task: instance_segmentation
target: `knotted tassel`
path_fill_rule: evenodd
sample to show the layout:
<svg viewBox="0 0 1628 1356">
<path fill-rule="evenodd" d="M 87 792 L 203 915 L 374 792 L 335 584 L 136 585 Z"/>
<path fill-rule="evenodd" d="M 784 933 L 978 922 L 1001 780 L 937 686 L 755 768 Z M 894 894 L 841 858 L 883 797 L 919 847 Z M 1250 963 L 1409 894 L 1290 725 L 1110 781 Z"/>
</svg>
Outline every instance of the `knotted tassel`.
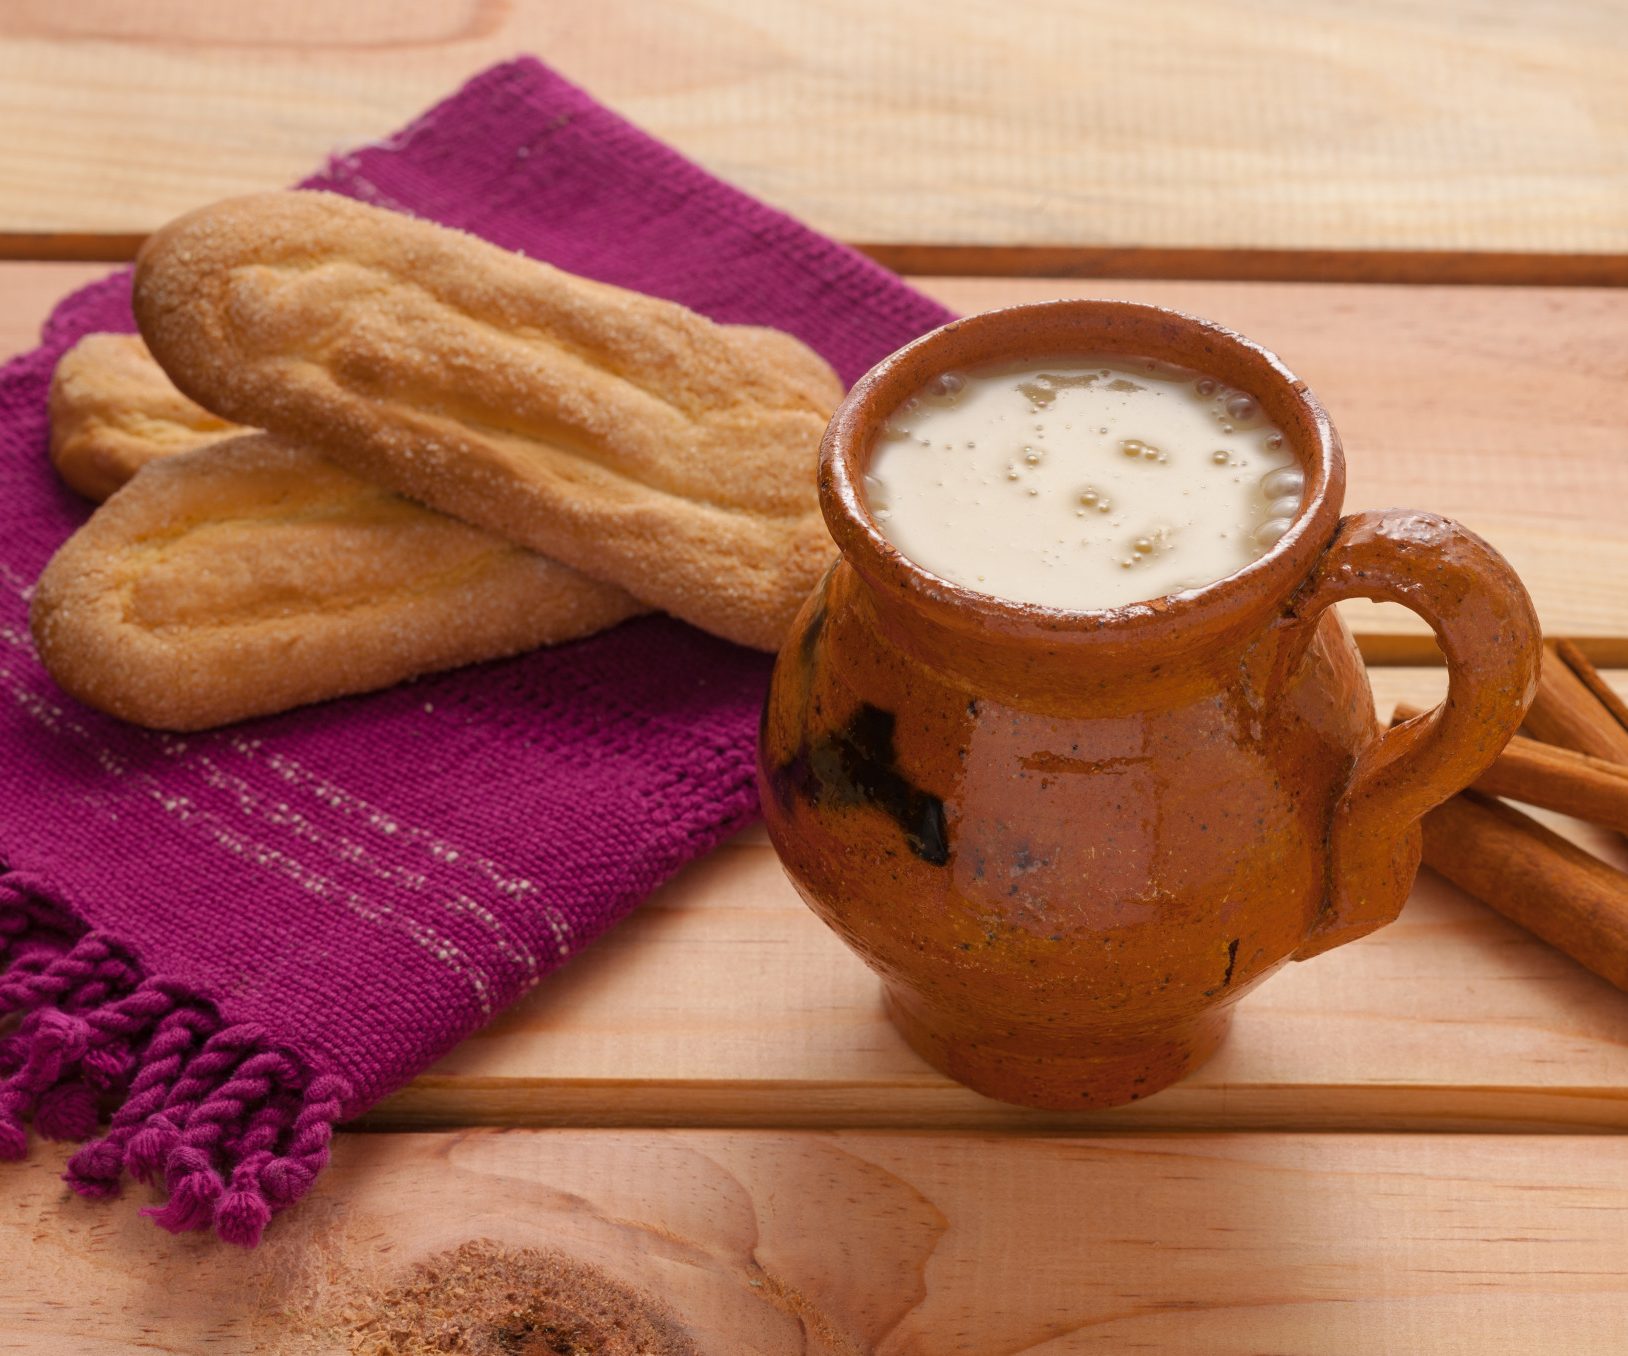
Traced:
<svg viewBox="0 0 1628 1356">
<path fill-rule="evenodd" d="M 62 1178 L 76 1194 L 93 1199 L 103 1199 L 119 1195 L 124 1168 L 125 1146 L 123 1141 L 104 1138 L 85 1145 L 72 1156 Z"/>
<path fill-rule="evenodd" d="M 128 1087 L 136 1066 L 135 1056 L 126 1044 L 121 1042 L 97 1049 L 88 1050 L 81 1064 L 81 1074 L 86 1084 L 100 1094 L 115 1095 L 123 1093 Z"/>
<path fill-rule="evenodd" d="M 144 1211 L 162 1227 L 175 1232 L 206 1227 L 213 1222 L 215 1205 L 226 1189 L 217 1165 L 217 1155 L 230 1134 L 252 1109 L 270 1095 L 276 1078 L 288 1073 L 288 1061 L 283 1056 L 260 1049 L 264 1034 L 258 1027 L 240 1025 L 215 1033 L 191 1062 L 172 1094 L 164 1114 L 180 1128 L 179 1140 L 165 1162 L 165 1180 L 171 1196 L 167 1204 Z"/>
<path fill-rule="evenodd" d="M 74 1066 L 84 1050 L 90 1030 L 80 1018 L 48 1008 L 31 1013 L 17 1034 L 23 1043 L 23 1059 L 20 1067 L 0 1087 L 0 1159 L 15 1161 L 27 1156 L 27 1134 L 23 1121 L 41 1099 Z"/>
<path fill-rule="evenodd" d="M 139 1184 L 149 1184 L 156 1180 L 163 1166 L 179 1143 L 180 1131 L 162 1111 L 153 1114 L 130 1138 L 125 1149 L 124 1168 Z"/>
<path fill-rule="evenodd" d="M 223 1241 L 245 1248 L 256 1247 L 272 1215 L 272 1209 L 259 1180 L 260 1168 L 272 1158 L 270 1152 L 243 1158 L 233 1170 L 228 1190 L 215 1209 L 215 1221 L 217 1232 Z"/>
<path fill-rule="evenodd" d="M 50 1140 L 79 1141 L 89 1138 L 97 1128 L 99 1117 L 96 1093 L 84 1082 L 76 1080 L 57 1084 L 41 1094 L 34 1112 L 34 1129 L 43 1137 Z"/>
<path fill-rule="evenodd" d="M 328 1160 L 334 1124 L 340 1116 L 343 1103 L 349 1095 L 349 1084 L 342 1078 L 330 1075 L 314 1079 L 306 1091 L 304 1101 L 296 1117 L 287 1151 L 261 1168 L 260 1183 L 274 1211 L 290 1206 L 304 1195 Z"/>
<path fill-rule="evenodd" d="M 213 1222 L 216 1203 L 224 1193 L 224 1184 L 205 1151 L 182 1144 L 170 1154 L 166 1167 L 166 1181 L 170 1195 L 164 1205 L 145 1208 L 140 1212 L 168 1231 L 178 1233 L 207 1227 Z"/>
<path fill-rule="evenodd" d="M 152 1036 L 141 1054 L 125 1100 L 114 1115 L 105 1138 L 87 1145 L 71 1158 L 64 1176 L 70 1187 L 82 1195 L 101 1197 L 117 1194 L 126 1167 L 142 1181 L 150 1181 L 180 1136 L 173 1123 L 153 1127 L 152 1133 L 141 1138 L 151 1119 L 163 1110 L 192 1050 L 217 1028 L 216 1019 L 202 1009 L 184 1004 L 179 996 L 161 991 L 142 997 L 148 1020 L 156 1022 Z M 140 1137 L 141 1143 L 131 1154 L 131 1145 Z"/>
</svg>

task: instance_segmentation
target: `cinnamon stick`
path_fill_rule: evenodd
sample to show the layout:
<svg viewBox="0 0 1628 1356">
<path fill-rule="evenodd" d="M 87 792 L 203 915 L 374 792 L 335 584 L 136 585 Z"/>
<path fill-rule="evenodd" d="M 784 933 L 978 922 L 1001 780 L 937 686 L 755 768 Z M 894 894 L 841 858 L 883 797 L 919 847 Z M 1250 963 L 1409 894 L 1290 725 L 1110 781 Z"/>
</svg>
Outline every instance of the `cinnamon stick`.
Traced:
<svg viewBox="0 0 1628 1356">
<path fill-rule="evenodd" d="M 1628 705 L 1613 691 L 1575 645 L 1565 640 L 1545 643 L 1537 693 L 1524 724 L 1536 739 L 1604 759 L 1628 765 Z"/>
<path fill-rule="evenodd" d="M 1628 833 L 1628 766 L 1517 735 L 1474 784 L 1475 789 L 1488 795 L 1504 797 L 1539 806 Z M 1393 723 L 1421 715 L 1421 709 L 1406 703 L 1397 703 Z"/>
<path fill-rule="evenodd" d="M 1423 821 L 1425 862 L 1449 880 L 1621 989 L 1628 989 L 1628 877 L 1512 807 L 1468 791 L 1430 812 Z"/>
<path fill-rule="evenodd" d="M 1590 689 L 1612 717 L 1619 727 L 1628 731 L 1628 702 L 1606 681 L 1604 677 L 1587 658 L 1580 646 L 1569 640 L 1552 641 L 1558 656 Z"/>
</svg>

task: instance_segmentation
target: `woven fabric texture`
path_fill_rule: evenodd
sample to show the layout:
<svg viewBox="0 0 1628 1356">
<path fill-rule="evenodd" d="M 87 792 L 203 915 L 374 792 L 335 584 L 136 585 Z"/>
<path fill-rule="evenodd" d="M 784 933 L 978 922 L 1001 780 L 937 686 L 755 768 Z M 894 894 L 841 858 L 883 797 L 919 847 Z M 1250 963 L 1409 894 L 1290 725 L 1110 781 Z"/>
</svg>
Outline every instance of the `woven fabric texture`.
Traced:
<svg viewBox="0 0 1628 1356">
<path fill-rule="evenodd" d="M 754 816 L 753 739 L 769 661 L 665 618 L 637 619 L 593 639 L 197 737 L 139 731 L 76 705 L 53 686 L 27 635 L 27 594 L 41 567 L 89 511 L 49 470 L 45 396 L 55 359 L 85 332 L 133 329 L 126 272 L 65 299 L 47 323 L 41 347 L 0 369 L 0 500 L 7 508 L 0 569 L 0 1065 L 0 1158 L 24 1155 L 29 1132 L 90 1141 L 73 1157 L 67 1180 L 84 1194 L 114 1195 L 126 1177 L 159 1183 L 168 1197 L 151 1211 L 169 1229 L 215 1228 L 229 1241 L 252 1245 L 272 1213 L 299 1198 L 325 1160 L 331 1127 L 396 1088 L 596 938 L 667 877 Z M 848 380 L 948 315 L 873 263 L 720 182 L 531 59 L 493 68 L 387 142 L 339 156 L 307 183 L 455 226 L 574 272 L 669 298 L 722 321 L 774 325 L 810 343 Z"/>
</svg>

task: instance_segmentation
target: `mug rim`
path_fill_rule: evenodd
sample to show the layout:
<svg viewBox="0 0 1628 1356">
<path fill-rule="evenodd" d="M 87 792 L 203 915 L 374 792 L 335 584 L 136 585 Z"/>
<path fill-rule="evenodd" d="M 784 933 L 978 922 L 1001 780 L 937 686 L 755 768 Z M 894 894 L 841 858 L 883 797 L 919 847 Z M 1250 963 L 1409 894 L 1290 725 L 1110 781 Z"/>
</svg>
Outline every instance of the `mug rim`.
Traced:
<svg viewBox="0 0 1628 1356">
<path fill-rule="evenodd" d="M 1191 629 L 1206 634 L 1279 609 L 1311 570 L 1339 527 L 1346 471 L 1340 440 L 1320 402 L 1272 351 L 1224 325 L 1171 308 L 1118 299 L 1068 298 L 1009 306 L 962 317 L 922 335 L 880 361 L 854 384 L 826 427 L 819 458 L 819 497 L 825 521 L 844 557 L 873 588 L 901 597 L 945 627 L 981 636 L 1110 642 L 1132 637 L 1146 643 Z M 905 556 L 879 529 L 861 490 L 877 431 L 902 403 L 938 374 L 984 363 L 1073 357 L 1087 354 L 1147 358 L 1176 363 L 1222 380 L 1254 397 L 1283 432 L 1307 479 L 1303 505 L 1288 531 L 1263 555 L 1232 573 L 1182 593 L 1105 608 L 1067 609 L 999 597 L 948 580 Z"/>
</svg>

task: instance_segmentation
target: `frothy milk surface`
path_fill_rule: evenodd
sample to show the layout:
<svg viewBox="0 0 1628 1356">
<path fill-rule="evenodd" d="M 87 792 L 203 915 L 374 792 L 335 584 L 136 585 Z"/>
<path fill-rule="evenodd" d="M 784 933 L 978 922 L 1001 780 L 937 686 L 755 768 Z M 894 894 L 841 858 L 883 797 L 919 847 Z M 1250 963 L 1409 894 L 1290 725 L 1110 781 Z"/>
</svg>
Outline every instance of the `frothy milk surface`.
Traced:
<svg viewBox="0 0 1628 1356">
<path fill-rule="evenodd" d="M 905 556 L 936 575 L 981 593 L 1068 610 L 1107 608 L 1176 593 L 1220 579 L 1256 559 L 1284 534 L 1301 507 L 1305 480 L 1280 430 L 1267 421 L 1253 397 L 1197 372 L 1125 355 L 1084 355 L 1048 361 L 985 366 L 942 375 L 897 410 L 879 435 L 864 484 L 865 499 L 880 530 Z"/>
</svg>

